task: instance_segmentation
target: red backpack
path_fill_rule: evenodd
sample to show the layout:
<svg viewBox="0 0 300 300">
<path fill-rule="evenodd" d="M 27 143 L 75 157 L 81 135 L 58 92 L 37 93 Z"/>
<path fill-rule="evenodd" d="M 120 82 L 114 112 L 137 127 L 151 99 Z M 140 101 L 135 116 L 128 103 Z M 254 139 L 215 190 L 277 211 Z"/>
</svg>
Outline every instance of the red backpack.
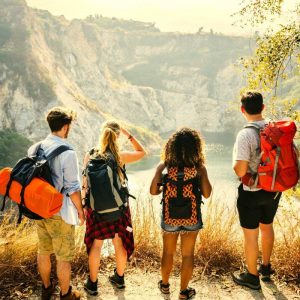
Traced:
<svg viewBox="0 0 300 300">
<path fill-rule="evenodd" d="M 258 131 L 260 138 L 260 153 L 261 159 L 256 175 L 247 174 L 242 178 L 242 182 L 246 185 L 263 189 L 264 190 L 272 192 L 281 192 L 289 189 L 295 186 L 299 179 L 299 168 L 296 147 L 293 140 L 297 130 L 295 123 L 292 121 L 277 121 L 268 123 L 263 129 L 254 123 L 250 123 L 245 126 L 247 128 L 254 128 Z"/>
</svg>

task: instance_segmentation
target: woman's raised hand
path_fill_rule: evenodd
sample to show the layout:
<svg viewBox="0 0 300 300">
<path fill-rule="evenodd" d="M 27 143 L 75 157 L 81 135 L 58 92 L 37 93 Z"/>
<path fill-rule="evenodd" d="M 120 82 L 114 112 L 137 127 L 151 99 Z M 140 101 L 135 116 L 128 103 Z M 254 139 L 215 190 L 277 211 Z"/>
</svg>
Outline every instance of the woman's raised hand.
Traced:
<svg viewBox="0 0 300 300">
<path fill-rule="evenodd" d="M 130 135 L 130 134 L 125 128 L 121 127 L 121 133 L 127 137 L 131 136 Z"/>
</svg>

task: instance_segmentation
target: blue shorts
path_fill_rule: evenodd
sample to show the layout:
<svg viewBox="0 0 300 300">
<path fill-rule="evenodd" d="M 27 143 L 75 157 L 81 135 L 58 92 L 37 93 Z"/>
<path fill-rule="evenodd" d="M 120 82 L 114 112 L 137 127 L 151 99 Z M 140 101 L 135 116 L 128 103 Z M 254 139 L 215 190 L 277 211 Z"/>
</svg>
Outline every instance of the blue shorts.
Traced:
<svg viewBox="0 0 300 300">
<path fill-rule="evenodd" d="M 195 225 L 190 225 L 173 226 L 165 223 L 163 219 L 163 217 L 161 217 L 161 227 L 164 232 L 176 233 L 185 232 L 189 232 L 198 231 L 203 228 L 203 224 L 201 218 L 201 217 Z"/>
</svg>

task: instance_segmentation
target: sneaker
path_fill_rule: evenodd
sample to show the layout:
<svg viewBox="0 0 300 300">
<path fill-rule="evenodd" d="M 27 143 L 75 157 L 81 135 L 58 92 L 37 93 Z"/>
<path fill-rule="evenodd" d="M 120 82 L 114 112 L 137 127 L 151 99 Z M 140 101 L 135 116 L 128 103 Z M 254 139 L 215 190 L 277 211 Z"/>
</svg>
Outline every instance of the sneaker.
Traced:
<svg viewBox="0 0 300 300">
<path fill-rule="evenodd" d="M 232 274 L 233 281 L 238 284 L 241 285 L 248 287 L 252 289 L 257 290 L 261 289 L 260 281 L 258 276 L 251 274 L 247 271 L 245 272 L 241 272 L 243 273 L 236 272 Z"/>
<path fill-rule="evenodd" d="M 89 294 L 94 296 L 98 294 L 97 286 L 98 282 L 98 280 L 95 281 L 97 282 L 93 282 L 89 279 L 91 278 L 89 276 L 88 278 L 85 284 L 84 283 L 84 288 L 88 293 Z"/>
<path fill-rule="evenodd" d="M 41 299 L 44 300 L 50 300 L 52 295 L 53 294 L 55 290 L 55 286 L 51 280 L 50 282 L 50 286 L 47 288 L 44 287 L 44 285 L 42 285 L 42 292 Z"/>
<path fill-rule="evenodd" d="M 124 275 L 123 276 L 119 276 L 117 273 L 116 269 L 114 271 L 114 275 L 110 276 L 109 277 L 109 281 L 115 286 L 119 289 L 121 289 L 125 288 Z"/>
<path fill-rule="evenodd" d="M 60 299 L 67 300 L 80 300 L 81 296 L 81 293 L 80 292 L 76 290 L 72 290 L 72 289 L 71 285 L 68 292 L 66 295 L 62 296 L 61 292 L 60 295 Z"/>
<path fill-rule="evenodd" d="M 262 274 L 261 275 L 261 280 L 265 282 L 267 282 L 271 281 L 271 280 L 270 276 L 276 272 L 271 268 L 271 264 L 270 263 L 266 266 L 262 264 L 260 264 L 260 266 L 258 270 L 258 273 Z"/>
</svg>

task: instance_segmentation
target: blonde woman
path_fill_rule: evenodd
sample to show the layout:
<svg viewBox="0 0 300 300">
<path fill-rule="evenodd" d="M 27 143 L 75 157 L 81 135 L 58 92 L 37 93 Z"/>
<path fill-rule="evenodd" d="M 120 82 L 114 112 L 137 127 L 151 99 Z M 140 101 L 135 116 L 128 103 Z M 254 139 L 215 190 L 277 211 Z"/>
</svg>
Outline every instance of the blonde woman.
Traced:
<svg viewBox="0 0 300 300">
<path fill-rule="evenodd" d="M 113 275 L 109 277 L 110 282 L 119 289 L 125 288 L 124 273 L 127 260 L 133 252 L 134 246 L 131 218 L 129 205 L 126 206 L 123 212 L 116 221 L 103 221 L 96 218 L 94 212 L 88 205 L 86 208 L 86 227 L 85 242 L 88 254 L 89 270 L 89 277 L 83 288 L 91 295 L 97 295 L 98 291 L 97 286 L 97 280 L 100 263 L 100 254 L 104 239 L 111 239 L 115 250 L 116 268 Z M 103 124 L 100 139 L 100 145 L 85 155 L 84 161 L 84 170 L 92 157 L 112 157 L 117 165 L 119 180 L 124 183 L 125 179 L 122 170 L 125 164 L 131 163 L 140 160 L 146 153 L 142 145 L 138 142 L 136 138 L 114 121 L 108 121 Z M 121 134 L 128 138 L 134 150 L 132 151 L 119 151 L 118 139 Z M 88 185 L 87 178 L 84 174 L 83 179 L 83 193 L 82 198 L 85 199 L 88 192 Z"/>
</svg>

